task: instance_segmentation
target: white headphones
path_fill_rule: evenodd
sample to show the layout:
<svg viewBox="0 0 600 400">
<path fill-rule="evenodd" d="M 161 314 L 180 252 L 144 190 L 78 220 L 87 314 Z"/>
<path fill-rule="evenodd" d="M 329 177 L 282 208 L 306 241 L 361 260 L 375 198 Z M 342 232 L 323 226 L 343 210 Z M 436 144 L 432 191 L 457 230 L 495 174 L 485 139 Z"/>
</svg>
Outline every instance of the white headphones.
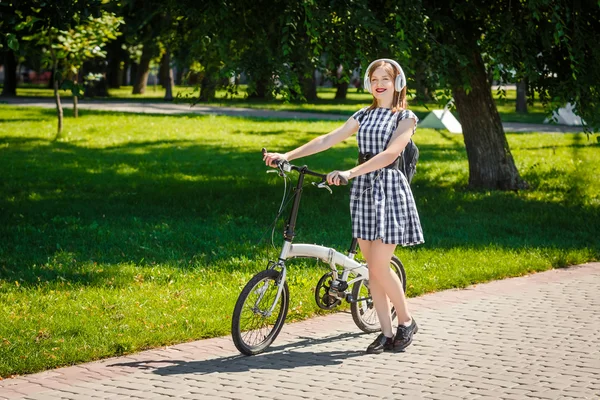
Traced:
<svg viewBox="0 0 600 400">
<path fill-rule="evenodd" d="M 370 64 L 367 68 L 365 72 L 364 78 L 364 82 L 363 87 L 370 93 L 372 93 L 370 80 L 369 77 L 369 72 L 372 66 L 376 63 L 382 61 L 387 62 L 391 64 L 396 67 L 398 71 L 398 75 L 396 76 L 395 83 L 395 91 L 400 92 L 406 85 L 406 79 L 402 69 L 400 65 L 396 61 L 389 59 L 377 59 Z"/>
</svg>

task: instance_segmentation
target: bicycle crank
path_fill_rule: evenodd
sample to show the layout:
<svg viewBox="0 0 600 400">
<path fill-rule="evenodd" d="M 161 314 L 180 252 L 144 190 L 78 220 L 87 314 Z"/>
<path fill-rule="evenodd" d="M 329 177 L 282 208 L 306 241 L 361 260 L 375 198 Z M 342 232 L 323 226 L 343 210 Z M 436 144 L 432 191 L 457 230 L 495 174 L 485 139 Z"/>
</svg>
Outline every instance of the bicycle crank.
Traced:
<svg viewBox="0 0 600 400">
<path fill-rule="evenodd" d="M 340 305 L 342 300 L 330 294 L 332 281 L 333 272 L 328 272 L 321 277 L 316 287 L 315 292 L 315 300 L 318 307 L 325 310 L 330 310 Z"/>
</svg>

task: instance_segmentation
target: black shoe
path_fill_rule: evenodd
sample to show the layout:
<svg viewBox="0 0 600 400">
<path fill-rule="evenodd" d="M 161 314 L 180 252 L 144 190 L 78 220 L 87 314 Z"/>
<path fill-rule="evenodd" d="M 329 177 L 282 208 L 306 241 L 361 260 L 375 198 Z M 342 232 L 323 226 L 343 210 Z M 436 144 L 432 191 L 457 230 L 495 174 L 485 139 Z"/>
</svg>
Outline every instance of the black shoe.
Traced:
<svg viewBox="0 0 600 400">
<path fill-rule="evenodd" d="M 390 338 L 386 337 L 382 332 L 374 341 L 371 345 L 369 345 L 366 351 L 370 354 L 377 354 L 381 353 L 385 350 L 393 350 L 394 346 L 394 338 Z"/>
<path fill-rule="evenodd" d="M 399 325 L 397 331 L 397 333 L 394 339 L 394 350 L 398 351 L 402 351 L 411 344 L 413 339 L 413 335 L 418 332 L 418 327 L 414 319 L 409 326 Z"/>
</svg>

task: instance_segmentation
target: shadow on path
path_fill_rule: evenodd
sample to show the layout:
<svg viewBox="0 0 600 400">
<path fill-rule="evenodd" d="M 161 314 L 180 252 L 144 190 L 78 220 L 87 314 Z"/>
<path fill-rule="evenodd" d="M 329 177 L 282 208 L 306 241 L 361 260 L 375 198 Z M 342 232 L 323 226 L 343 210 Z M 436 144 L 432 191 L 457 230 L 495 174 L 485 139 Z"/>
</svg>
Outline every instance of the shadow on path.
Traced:
<svg viewBox="0 0 600 400">
<path fill-rule="evenodd" d="M 338 340 L 354 338 L 365 334 L 363 333 L 345 333 L 339 335 L 316 339 L 310 338 L 301 338 L 301 340 L 283 345 L 271 347 L 270 352 L 250 357 L 241 355 L 194 361 L 163 359 L 149 360 L 111 364 L 107 367 L 129 367 L 144 370 L 149 370 L 158 375 L 165 376 L 183 374 L 200 374 L 245 372 L 251 370 L 275 370 L 290 369 L 302 367 L 341 365 L 345 359 L 366 355 L 364 351 L 351 350 L 345 351 L 325 351 L 305 349 L 312 347 L 316 344 L 325 343 Z M 304 349 L 302 352 L 297 349 Z"/>
</svg>

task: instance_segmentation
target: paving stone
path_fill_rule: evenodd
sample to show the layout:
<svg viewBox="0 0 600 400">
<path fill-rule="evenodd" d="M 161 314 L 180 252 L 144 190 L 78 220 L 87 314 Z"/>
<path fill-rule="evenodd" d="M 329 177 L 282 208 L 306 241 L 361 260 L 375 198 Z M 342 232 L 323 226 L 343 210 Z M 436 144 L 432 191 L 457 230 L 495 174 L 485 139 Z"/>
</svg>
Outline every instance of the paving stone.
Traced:
<svg viewBox="0 0 600 400">
<path fill-rule="evenodd" d="M 197 399 L 312 399 L 333 398 L 364 399 L 575 399 L 597 398 L 600 390 L 600 300 L 596 300 L 600 285 L 600 262 L 579 267 L 548 271 L 517 278 L 477 285 L 464 290 L 452 290 L 409 299 L 411 311 L 419 321 L 420 330 L 411 346 L 405 352 L 368 355 L 363 352 L 374 336 L 359 333 L 348 311 L 332 314 L 293 324 L 287 324 L 269 351 L 254 357 L 241 357 L 228 337 L 209 339 L 76 366 L 0 381 L 0 398 L 40 400 L 53 399 L 163 399 L 174 398 Z M 563 318 L 578 328 L 572 334 L 547 329 Z"/>
</svg>

